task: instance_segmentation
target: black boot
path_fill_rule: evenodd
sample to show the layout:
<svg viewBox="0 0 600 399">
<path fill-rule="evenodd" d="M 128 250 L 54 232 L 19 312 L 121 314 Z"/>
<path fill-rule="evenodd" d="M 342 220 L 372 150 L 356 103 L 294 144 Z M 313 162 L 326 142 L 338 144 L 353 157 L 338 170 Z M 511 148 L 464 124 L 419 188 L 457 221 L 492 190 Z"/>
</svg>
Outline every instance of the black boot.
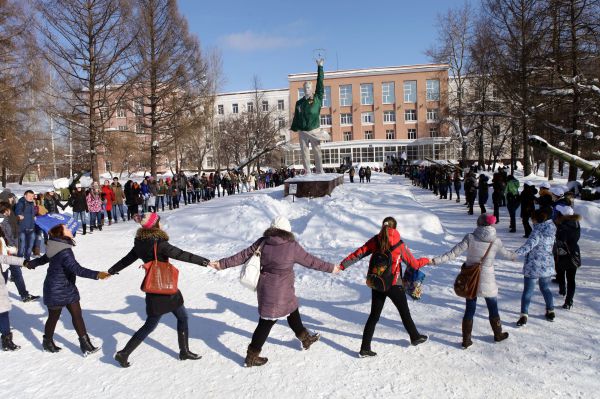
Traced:
<svg viewBox="0 0 600 399">
<path fill-rule="evenodd" d="M 469 347 L 473 344 L 472 339 L 472 335 L 473 321 L 472 319 L 470 320 L 463 318 L 462 323 L 462 347 L 465 349 Z"/>
<path fill-rule="evenodd" d="M 130 367 L 131 364 L 128 362 L 128 358 L 133 351 L 142 343 L 142 341 L 134 338 L 131 338 L 126 345 L 125 348 L 117 352 L 114 358 L 120 365 L 124 368 Z"/>
<path fill-rule="evenodd" d="M 87 333 L 83 336 L 79 338 L 80 347 L 84 357 L 90 354 L 97 352 L 100 348 L 96 347 L 94 347 Z"/>
<path fill-rule="evenodd" d="M 301 342 L 304 350 L 308 350 L 312 344 L 319 340 L 320 338 L 320 334 L 316 333 L 314 334 L 310 334 L 305 328 L 297 337 Z"/>
<path fill-rule="evenodd" d="M 5 335 L 1 335 L 2 349 L 4 351 L 15 351 L 20 349 L 21 347 L 15 344 L 12 340 L 12 333 L 9 333 Z"/>
<path fill-rule="evenodd" d="M 43 338 L 43 350 L 47 352 L 54 353 L 56 353 L 63 349 L 62 348 L 55 345 L 55 344 L 52 337 L 48 337 L 44 335 Z"/>
<path fill-rule="evenodd" d="M 246 367 L 261 366 L 267 363 L 268 362 L 268 358 L 259 356 L 261 351 L 257 350 L 250 346 L 248 346 L 247 353 L 247 357 L 246 355 L 244 366 Z"/>
<path fill-rule="evenodd" d="M 189 350 L 189 336 L 188 331 L 178 331 L 178 340 L 180 352 L 179 357 L 180 360 L 197 360 L 203 357 L 194 353 Z"/>
<path fill-rule="evenodd" d="M 86 232 L 87 228 L 87 225 L 85 224 L 82 225 L 83 233 L 81 234 L 86 235 L 87 231 Z"/>
<path fill-rule="evenodd" d="M 428 340 L 428 336 L 426 335 L 419 335 L 417 338 L 413 339 L 411 339 L 411 344 L 412 346 L 416 346 L 425 342 Z"/>
<path fill-rule="evenodd" d="M 92 233 L 94 229 L 95 226 L 91 225 L 90 226 L 90 233 Z"/>
<path fill-rule="evenodd" d="M 505 340 L 509 335 L 507 332 L 503 332 L 500 317 L 490 318 L 490 324 L 494 334 L 494 339 L 497 343 L 498 342 Z"/>
</svg>

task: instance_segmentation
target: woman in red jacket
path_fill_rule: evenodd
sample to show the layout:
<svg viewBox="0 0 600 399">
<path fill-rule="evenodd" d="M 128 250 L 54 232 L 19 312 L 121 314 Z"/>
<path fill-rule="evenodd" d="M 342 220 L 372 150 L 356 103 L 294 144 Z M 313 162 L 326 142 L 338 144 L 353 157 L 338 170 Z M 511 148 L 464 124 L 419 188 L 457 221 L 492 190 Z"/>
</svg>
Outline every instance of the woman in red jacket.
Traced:
<svg viewBox="0 0 600 399">
<path fill-rule="evenodd" d="M 105 202 L 105 207 L 107 215 L 108 221 L 108 225 L 110 226 L 112 222 L 112 205 L 114 201 L 115 203 L 115 194 L 110 185 L 110 184 L 109 180 L 105 180 L 103 185 L 102 188 L 102 193 L 104 194 L 106 203 Z"/>
<path fill-rule="evenodd" d="M 367 256 L 377 252 L 385 253 L 392 248 L 392 272 L 394 276 L 392 285 L 387 291 L 383 292 L 372 289 L 372 297 L 371 312 L 364 329 L 362 342 L 359 357 L 367 357 L 378 355 L 371 350 L 371 342 L 375 328 L 383 308 L 386 298 L 389 297 L 399 311 L 403 324 L 410 337 L 412 345 L 418 345 L 426 341 L 428 337 L 419 333 L 412 319 L 403 287 L 396 284 L 401 274 L 401 260 L 411 267 L 417 269 L 430 263 L 428 258 L 422 258 L 416 259 L 405 244 L 401 241 L 400 234 L 396 229 L 397 223 L 393 217 L 386 217 L 383 221 L 379 234 L 371 238 L 361 247 L 346 257 L 341 263 L 341 269 L 343 270 Z"/>
</svg>

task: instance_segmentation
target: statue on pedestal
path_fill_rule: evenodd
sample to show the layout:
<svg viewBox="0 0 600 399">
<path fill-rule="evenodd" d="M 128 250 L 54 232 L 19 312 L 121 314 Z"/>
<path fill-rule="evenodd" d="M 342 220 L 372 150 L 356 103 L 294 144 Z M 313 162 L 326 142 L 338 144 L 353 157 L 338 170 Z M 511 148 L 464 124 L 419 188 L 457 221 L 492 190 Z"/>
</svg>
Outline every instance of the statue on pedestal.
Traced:
<svg viewBox="0 0 600 399">
<path fill-rule="evenodd" d="M 330 140 L 330 135 L 326 132 L 321 130 L 320 125 L 320 112 L 322 105 L 324 91 L 323 78 L 324 80 L 323 63 L 323 58 L 317 58 L 317 63 L 318 67 L 316 88 L 313 94 L 313 89 L 312 82 L 308 81 L 304 83 L 304 97 L 300 99 L 296 102 L 294 116 L 291 127 L 291 130 L 299 134 L 300 146 L 303 165 L 307 175 L 311 173 L 309 150 L 309 143 L 312 148 L 316 169 L 316 173 L 320 174 L 324 173 L 322 163 L 322 157 L 320 143 L 323 140 Z"/>
</svg>

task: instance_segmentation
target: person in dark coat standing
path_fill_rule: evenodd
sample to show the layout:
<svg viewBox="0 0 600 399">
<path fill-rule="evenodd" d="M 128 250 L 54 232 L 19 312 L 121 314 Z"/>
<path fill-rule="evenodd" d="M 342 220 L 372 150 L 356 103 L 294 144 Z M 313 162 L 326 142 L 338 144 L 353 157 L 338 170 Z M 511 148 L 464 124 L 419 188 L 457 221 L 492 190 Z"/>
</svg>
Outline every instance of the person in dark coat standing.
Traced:
<svg viewBox="0 0 600 399">
<path fill-rule="evenodd" d="M 460 204 L 460 198 L 461 182 L 461 178 L 460 173 L 458 168 L 456 168 L 454 172 L 453 178 L 453 182 L 454 188 L 456 195 L 456 202 Z"/>
<path fill-rule="evenodd" d="M 576 285 L 575 280 L 576 273 L 581 264 L 581 256 L 578 242 L 580 238 L 580 224 L 581 216 L 574 213 L 573 208 L 565 205 L 558 205 L 555 210 L 556 217 L 554 221 L 557 227 L 555 244 L 553 250 L 556 264 L 557 276 L 557 281 L 559 285 L 559 294 L 565 296 L 565 301 L 562 307 L 568 309 L 572 308 Z"/>
<path fill-rule="evenodd" d="M 474 175 L 473 172 L 469 172 L 465 180 L 464 185 L 464 189 L 467 203 L 468 207 L 468 214 L 473 216 L 474 211 L 473 209 L 475 200 L 477 193 L 477 180 Z"/>
<path fill-rule="evenodd" d="M 128 254 L 111 267 L 108 272 L 112 275 L 117 274 L 139 258 L 145 263 L 155 260 L 167 263 L 170 258 L 207 267 L 209 260 L 197 255 L 182 250 L 170 244 L 168 234 L 160 228 L 160 216 L 156 213 L 146 213 L 142 219 L 139 215 L 134 218 L 141 223 L 141 228 L 137 231 L 133 247 Z M 176 294 L 170 295 L 146 293 L 146 308 L 147 318 L 145 324 L 136 332 L 123 349 L 116 353 L 115 359 L 123 367 L 130 367 L 128 359 L 131 354 L 156 327 L 164 314 L 172 312 L 177 319 L 177 328 L 180 360 L 196 360 L 202 357 L 189 350 L 188 316 L 185 308 L 182 293 L 178 290 Z"/>
<path fill-rule="evenodd" d="M 532 215 L 535 210 L 535 205 L 537 190 L 531 182 L 527 181 L 524 183 L 524 187 L 520 195 L 521 209 L 520 214 L 524 228 L 525 233 L 523 237 L 528 238 L 531 233 L 532 229 L 529 221 Z"/>
<path fill-rule="evenodd" d="M 72 192 L 67 204 L 67 205 L 72 207 L 74 221 L 82 220 L 81 221 L 84 236 L 86 234 L 87 226 L 87 216 L 88 208 L 86 198 L 86 194 L 82 187 L 81 183 L 77 183 L 74 190 Z"/>
<path fill-rule="evenodd" d="M 401 240 L 400 233 L 396 230 L 397 222 L 393 217 L 387 217 L 383 220 L 380 232 L 371 238 L 362 246 L 346 257 L 341 263 L 341 269 L 344 270 L 361 259 L 377 252 L 385 253 L 391 250 L 394 279 L 391 287 L 385 293 L 371 289 L 372 296 L 371 311 L 364 329 L 362 342 L 359 357 L 371 357 L 378 354 L 371 350 L 371 341 L 386 299 L 390 298 L 399 312 L 404 327 L 409 334 L 412 345 L 418 345 L 425 342 L 428 337 L 419 333 L 412 319 L 403 286 L 397 283 L 401 275 L 401 260 L 414 269 L 418 269 L 428 264 L 430 259 L 426 258 L 416 259 L 408 248 Z"/>
<path fill-rule="evenodd" d="M 507 208 L 509 213 L 510 221 L 510 232 L 516 232 L 516 210 L 519 208 L 521 201 L 519 194 L 519 188 L 520 182 L 512 175 L 507 177 L 505 193 L 505 197 L 507 202 Z"/>
<path fill-rule="evenodd" d="M 489 189 L 488 184 L 489 178 L 483 173 L 479 175 L 478 182 L 478 201 L 480 208 L 482 214 L 486 213 L 486 208 L 485 206 L 488 200 L 489 196 Z"/>
<path fill-rule="evenodd" d="M 262 348 L 267 339 L 271 329 L 280 318 L 286 317 L 289 325 L 306 350 L 320 338 L 319 334 L 310 334 L 302 323 L 299 311 L 298 299 L 295 294 L 294 285 L 295 275 L 292 267 L 297 263 L 308 268 L 331 273 L 335 273 L 340 270 L 334 264 L 321 260 L 306 252 L 294 238 L 289 220 L 282 216 L 278 216 L 273 221 L 270 228 L 265 231 L 262 237 L 247 248 L 230 257 L 221 259 L 217 262 L 211 262 L 211 267 L 220 270 L 240 265 L 248 261 L 261 246 L 261 271 L 257 289 L 259 322 L 253 334 L 251 343 L 248 347 L 245 362 L 245 367 L 262 366 L 269 360 L 265 357 L 259 357 Z"/>
<path fill-rule="evenodd" d="M 75 259 L 72 249 L 75 245 L 71 231 L 62 223 L 49 230 L 49 238 L 46 254 L 24 264 L 29 269 L 34 269 L 39 266 L 49 263 L 43 290 L 43 300 L 48 309 L 49 315 L 45 325 L 43 344 L 44 351 L 55 353 L 61 350 L 53 341 L 53 335 L 63 307 L 67 308 L 72 317 L 73 325 L 78 335 L 81 349 L 84 356 L 96 352 L 99 348 L 94 347 L 89 338 L 82 315 L 79 292 L 76 286 L 76 276 L 92 279 L 105 279 L 109 277 L 108 272 L 99 272 L 82 267 Z"/>
</svg>

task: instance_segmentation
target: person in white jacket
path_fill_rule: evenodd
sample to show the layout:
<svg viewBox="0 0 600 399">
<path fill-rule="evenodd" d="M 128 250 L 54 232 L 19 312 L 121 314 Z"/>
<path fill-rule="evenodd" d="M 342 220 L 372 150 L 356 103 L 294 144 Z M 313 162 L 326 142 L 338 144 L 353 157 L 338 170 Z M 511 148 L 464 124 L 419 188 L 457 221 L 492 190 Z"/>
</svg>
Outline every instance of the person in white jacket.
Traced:
<svg viewBox="0 0 600 399">
<path fill-rule="evenodd" d="M 0 285 L 0 329 L 2 350 L 7 351 L 14 351 L 20 349 L 20 346 L 14 344 L 12 334 L 10 331 L 10 325 L 9 312 L 11 307 L 8 290 L 6 286 L 6 279 L 7 273 L 4 271 L 8 269 L 8 265 L 22 265 L 25 259 L 14 256 L 8 254 L 17 253 L 18 249 L 14 247 L 8 247 L 4 238 L 2 230 L 0 229 Z"/>
<path fill-rule="evenodd" d="M 462 347 L 466 349 L 472 345 L 471 335 L 476 307 L 477 297 L 484 297 L 489 311 L 489 319 L 494 335 L 495 342 L 499 342 L 507 338 L 509 334 L 503 331 L 499 314 L 497 301 L 498 289 L 495 278 L 494 261 L 497 254 L 509 260 L 516 260 L 517 255 L 513 252 L 505 249 L 501 240 L 497 238 L 495 228 L 496 218 L 492 215 L 488 215 L 484 213 L 477 220 L 477 228 L 471 233 L 465 235 L 463 239 L 445 254 L 431 259 L 431 264 L 438 265 L 451 261 L 467 250 L 466 264 L 467 266 L 482 262 L 480 277 L 476 298 L 466 299 L 466 308 L 462 323 Z M 487 251 L 488 252 L 483 262 L 482 259 Z"/>
</svg>

